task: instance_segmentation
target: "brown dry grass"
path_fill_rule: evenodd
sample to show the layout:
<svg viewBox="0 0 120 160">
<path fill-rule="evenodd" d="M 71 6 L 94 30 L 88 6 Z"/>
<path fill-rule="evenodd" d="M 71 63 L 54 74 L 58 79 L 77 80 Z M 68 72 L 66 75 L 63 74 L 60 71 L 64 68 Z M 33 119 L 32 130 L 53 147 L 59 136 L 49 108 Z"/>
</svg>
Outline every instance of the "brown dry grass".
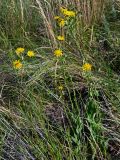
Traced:
<svg viewBox="0 0 120 160">
<path fill-rule="evenodd" d="M 41 16 L 42 16 L 46 30 L 52 42 L 52 44 L 53 48 L 57 48 L 57 43 L 55 37 L 53 26 L 53 18 L 56 14 L 61 6 L 65 7 L 69 9 L 72 9 L 77 12 L 78 21 L 82 24 L 84 24 L 81 26 L 90 26 L 97 22 L 99 22 L 101 21 L 104 14 L 105 2 L 105 0 L 90 0 L 92 1 L 85 0 L 81 1 L 77 0 L 64 0 L 64 2 L 63 2 L 60 0 L 54 1 L 50 0 L 50 1 L 46 3 L 45 0 L 42 0 L 45 2 L 43 2 L 40 0 L 36 0 L 36 2 L 40 15 Z M 52 6 L 52 10 L 51 12 L 51 8 Z"/>
</svg>

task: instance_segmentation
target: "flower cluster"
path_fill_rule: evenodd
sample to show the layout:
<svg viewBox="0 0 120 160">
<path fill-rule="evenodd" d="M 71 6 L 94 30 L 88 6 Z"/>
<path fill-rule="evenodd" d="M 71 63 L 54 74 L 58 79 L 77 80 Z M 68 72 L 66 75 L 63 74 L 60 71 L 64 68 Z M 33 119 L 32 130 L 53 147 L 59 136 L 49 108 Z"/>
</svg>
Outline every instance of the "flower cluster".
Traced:
<svg viewBox="0 0 120 160">
<path fill-rule="evenodd" d="M 62 17 L 60 16 L 55 16 L 54 19 L 59 23 L 57 24 L 61 27 L 59 28 L 63 28 L 64 27 L 67 20 L 66 17 L 75 17 L 75 12 L 73 11 L 67 10 L 69 9 L 63 8 L 61 6 L 60 11 L 62 13 Z M 54 51 L 54 55 L 57 57 L 59 57 L 63 55 L 63 53 L 61 49 L 57 49 Z M 57 38 L 56 36 L 57 40 L 61 41 L 65 41 L 65 38 L 63 32 L 62 34 L 57 36 Z"/>
<path fill-rule="evenodd" d="M 63 16 L 55 16 L 54 18 L 58 23 L 58 24 L 62 29 L 63 32 L 63 28 L 66 23 L 66 20 L 67 22 L 68 18 L 77 16 L 75 15 L 77 14 L 73 11 L 69 10 L 66 8 L 60 7 L 60 11 L 62 15 Z M 88 63 L 84 63 L 86 64 L 83 64 L 82 69 L 84 72 L 90 72 L 92 69 L 92 65 Z M 63 51 L 61 49 L 57 49 L 54 51 L 54 55 L 57 57 L 61 57 L 63 55 Z M 57 38 L 57 40 L 61 41 L 65 41 L 65 38 L 63 33 L 55 38 Z"/>
<path fill-rule="evenodd" d="M 20 69 L 24 66 L 23 65 L 20 59 L 19 60 L 15 60 L 13 63 L 13 67 L 16 69 Z M 15 50 L 16 53 L 19 58 L 23 57 L 23 55 L 25 51 L 25 49 L 20 47 Z M 26 53 L 28 57 L 34 57 L 35 55 L 34 51 L 28 50 L 30 51 L 26 51 L 28 52 Z"/>
<path fill-rule="evenodd" d="M 60 9 L 60 13 L 61 12 L 63 17 L 57 16 L 54 17 L 55 21 L 56 19 L 60 27 L 64 27 L 65 24 L 67 19 L 66 20 L 66 16 L 67 18 L 71 17 L 75 17 L 75 15 L 76 15 L 74 11 L 71 11 L 66 8 L 61 7 Z"/>
</svg>

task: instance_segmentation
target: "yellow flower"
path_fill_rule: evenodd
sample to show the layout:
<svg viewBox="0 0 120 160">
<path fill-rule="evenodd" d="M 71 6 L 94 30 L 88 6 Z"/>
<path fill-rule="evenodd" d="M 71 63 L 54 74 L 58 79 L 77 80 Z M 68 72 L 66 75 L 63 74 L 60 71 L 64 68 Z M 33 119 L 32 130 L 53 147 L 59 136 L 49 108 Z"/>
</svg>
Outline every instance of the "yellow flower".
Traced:
<svg viewBox="0 0 120 160">
<path fill-rule="evenodd" d="M 65 25 L 65 20 L 62 18 L 58 16 L 55 16 L 54 19 L 58 21 L 59 26 L 62 27 Z"/>
<path fill-rule="evenodd" d="M 61 85 L 57 87 L 59 88 L 58 89 L 62 91 L 63 90 L 63 86 Z"/>
<path fill-rule="evenodd" d="M 59 16 L 55 16 L 54 19 L 57 20 L 61 18 Z"/>
<path fill-rule="evenodd" d="M 91 71 L 92 67 L 92 65 L 88 63 L 85 63 L 85 65 L 84 63 L 82 67 L 83 71 Z"/>
<path fill-rule="evenodd" d="M 61 7 L 60 9 L 63 15 L 66 16 L 71 17 L 75 17 L 75 12 L 74 11 L 70 11 Z"/>
<path fill-rule="evenodd" d="M 54 51 L 54 55 L 57 57 L 59 57 L 63 55 L 63 54 L 62 50 L 58 49 Z"/>
<path fill-rule="evenodd" d="M 65 11 L 64 14 L 65 16 L 74 17 L 75 17 L 75 12 L 73 11 Z"/>
<path fill-rule="evenodd" d="M 61 18 L 62 19 L 58 19 L 59 25 L 61 27 L 63 27 L 65 24 L 65 20 Z"/>
<path fill-rule="evenodd" d="M 32 57 L 36 56 L 35 55 L 34 51 L 28 51 L 27 54 L 27 56 Z"/>
<path fill-rule="evenodd" d="M 61 41 L 64 41 L 65 40 L 64 36 L 57 36 L 57 39 Z"/>
<path fill-rule="evenodd" d="M 21 69 L 22 67 L 22 62 L 21 64 L 20 60 L 15 60 L 13 63 L 13 67 L 16 69 Z"/>
<path fill-rule="evenodd" d="M 63 13 L 67 11 L 67 9 L 66 8 L 60 7 L 60 11 Z"/>
<path fill-rule="evenodd" d="M 18 55 L 24 52 L 25 49 L 20 47 L 19 49 L 18 47 L 15 51 L 17 55 Z"/>
</svg>

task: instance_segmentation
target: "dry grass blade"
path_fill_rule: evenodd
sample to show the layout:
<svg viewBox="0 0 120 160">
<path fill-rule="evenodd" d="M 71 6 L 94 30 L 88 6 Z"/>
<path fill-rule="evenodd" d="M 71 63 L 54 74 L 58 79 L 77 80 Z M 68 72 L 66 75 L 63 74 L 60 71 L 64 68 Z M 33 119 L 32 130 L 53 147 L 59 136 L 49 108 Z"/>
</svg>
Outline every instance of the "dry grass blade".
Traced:
<svg viewBox="0 0 120 160">
<path fill-rule="evenodd" d="M 56 48 L 57 46 L 57 44 L 53 30 L 52 25 L 50 22 L 50 20 L 49 22 L 47 16 L 46 16 L 43 8 L 44 8 L 41 3 L 40 0 L 36 0 L 37 5 L 38 3 L 39 8 L 39 12 L 40 12 L 42 16 L 46 27 L 49 35 L 50 35 L 50 37 L 53 42 L 53 47 Z"/>
</svg>

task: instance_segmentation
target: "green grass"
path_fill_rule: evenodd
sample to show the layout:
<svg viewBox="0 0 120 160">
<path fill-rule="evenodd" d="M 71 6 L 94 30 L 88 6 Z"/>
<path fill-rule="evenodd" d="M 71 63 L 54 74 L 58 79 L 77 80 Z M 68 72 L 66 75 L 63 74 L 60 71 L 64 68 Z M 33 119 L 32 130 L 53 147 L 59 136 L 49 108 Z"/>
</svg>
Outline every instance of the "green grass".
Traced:
<svg viewBox="0 0 120 160">
<path fill-rule="evenodd" d="M 113 26 L 112 20 L 116 12 L 116 25 L 119 25 L 119 2 L 116 0 L 114 5 L 108 2 L 107 7 L 103 9 L 103 1 L 96 5 L 92 1 L 86 5 L 82 2 L 66 1 L 62 2 L 61 0 L 53 1 L 28 0 L 24 1 L 7 0 L 0 3 L 0 66 L 0 145 L 0 160 L 22 159 L 27 160 L 31 159 L 46 160 L 50 159 L 55 160 L 112 160 L 120 158 L 119 152 L 120 142 L 120 129 L 119 131 L 120 119 L 119 115 L 120 109 L 120 98 L 119 51 L 120 38 L 118 29 Z M 66 20 L 66 25 L 61 29 L 53 18 L 57 15 L 63 16 L 58 8 L 65 5 L 68 9 L 76 12 L 76 16 Z M 13 62 L 19 58 L 24 66 L 19 70 L 13 69 Z M 88 63 L 92 64 L 92 71 L 87 72 L 83 71 L 82 67 L 84 63 Z M 25 49 L 23 56 L 17 56 L 15 50 L 19 47 L 24 47 Z M 54 54 L 54 50 L 59 48 L 63 51 L 63 56 L 57 58 Z M 26 54 L 29 49 L 35 51 L 35 57 L 29 58 Z M 58 41 L 56 37 L 64 32 L 65 42 Z M 63 90 L 59 90 L 59 86 L 63 86 Z M 96 12 L 101 10 L 101 16 Z M 109 9 L 107 9 L 109 4 Z"/>
</svg>

